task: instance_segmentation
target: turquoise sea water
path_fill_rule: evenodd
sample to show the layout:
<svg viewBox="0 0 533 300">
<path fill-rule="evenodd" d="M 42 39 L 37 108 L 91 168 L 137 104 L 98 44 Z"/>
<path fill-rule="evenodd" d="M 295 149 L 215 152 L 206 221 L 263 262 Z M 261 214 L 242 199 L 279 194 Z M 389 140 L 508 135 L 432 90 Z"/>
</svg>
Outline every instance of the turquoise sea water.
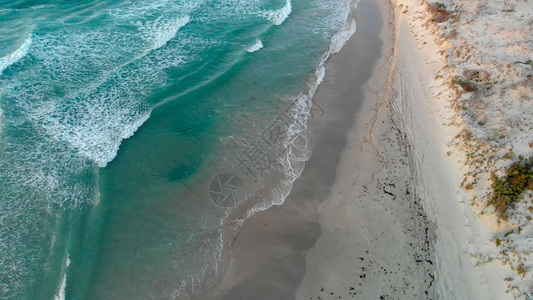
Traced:
<svg viewBox="0 0 533 300">
<path fill-rule="evenodd" d="M 308 156 L 306 123 L 311 115 L 311 97 L 323 74 L 322 63 L 355 31 L 355 23 L 346 23 L 350 7 L 348 0 L 145 0 L 132 1 L 0 0 L 0 299 L 206 299 L 214 296 L 227 261 L 228 246 L 237 225 L 254 212 L 283 201 Z M 217 174 L 230 174 L 240 179 L 228 205 L 216 199 L 217 187 L 211 184 Z"/>
</svg>

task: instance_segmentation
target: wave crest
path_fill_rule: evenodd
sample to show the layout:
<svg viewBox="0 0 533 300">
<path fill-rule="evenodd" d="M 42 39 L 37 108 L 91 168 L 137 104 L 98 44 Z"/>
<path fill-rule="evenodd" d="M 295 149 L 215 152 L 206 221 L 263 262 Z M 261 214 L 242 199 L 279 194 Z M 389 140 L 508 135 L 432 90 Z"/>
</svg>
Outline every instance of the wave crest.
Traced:
<svg viewBox="0 0 533 300">
<path fill-rule="evenodd" d="M 3 128 L 3 112 L 1 108 L 0 110 L 0 135 L 2 134 Z"/>
<path fill-rule="evenodd" d="M 0 58 L 0 76 L 4 70 L 8 67 L 15 63 L 25 56 L 29 51 L 32 42 L 31 35 L 29 35 L 27 39 L 24 42 L 17 50 L 10 54 L 6 56 Z"/>
<path fill-rule="evenodd" d="M 146 39 L 150 41 L 152 45 L 150 47 L 148 51 L 155 50 L 165 45 L 174 38 L 180 28 L 181 28 L 190 22 L 190 18 L 187 14 L 183 17 L 171 19 L 166 19 L 163 17 L 159 17 L 152 23 L 141 27 L 141 30 L 144 34 Z"/>
<path fill-rule="evenodd" d="M 348 41 L 353 34 L 355 34 L 356 30 L 356 24 L 355 20 L 352 19 L 350 23 L 346 23 L 343 29 L 332 37 L 331 41 L 330 50 L 331 54 L 335 54 L 339 52 L 344 46 Z"/>
<path fill-rule="evenodd" d="M 280 9 L 273 11 L 269 13 L 268 18 L 274 25 L 280 25 L 288 18 L 292 11 L 292 5 L 290 0 L 286 0 L 286 2 L 285 6 Z"/>
<path fill-rule="evenodd" d="M 249 47 L 246 51 L 252 53 L 257 51 L 264 47 L 262 41 L 259 39 L 258 39 L 255 44 Z"/>
</svg>

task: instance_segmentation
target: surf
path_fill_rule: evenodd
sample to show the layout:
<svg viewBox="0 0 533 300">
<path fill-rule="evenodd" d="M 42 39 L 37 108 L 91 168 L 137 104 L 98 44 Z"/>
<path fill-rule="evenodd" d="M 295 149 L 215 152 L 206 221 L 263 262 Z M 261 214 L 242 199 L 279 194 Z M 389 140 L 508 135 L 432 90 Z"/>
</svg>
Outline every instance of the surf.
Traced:
<svg viewBox="0 0 533 300">
<path fill-rule="evenodd" d="M 189 16 L 167 19 L 160 17 L 152 22 L 144 24 L 136 24 L 140 29 L 142 36 L 148 43 L 148 47 L 129 60 L 104 73 L 100 79 L 71 97 L 71 102 L 67 108 L 61 103 L 44 115 L 45 127 L 49 134 L 57 140 L 66 142 L 81 155 L 95 162 L 99 167 L 103 168 L 115 158 L 123 140 L 132 136 L 139 127 L 148 120 L 152 108 L 140 104 L 139 97 L 135 92 L 138 88 L 137 81 L 132 77 L 113 86 L 109 83 L 118 81 L 118 74 L 130 73 L 132 65 L 145 70 L 141 77 L 145 77 L 145 85 L 156 84 L 165 68 L 155 68 L 148 63 L 172 59 L 173 55 L 166 58 L 161 57 L 156 51 L 167 51 L 161 49 L 176 36 L 177 32 L 190 21 Z M 169 67 L 182 62 L 179 58 L 165 66 Z M 79 110 L 84 111 L 85 116 L 80 119 Z M 84 100 L 89 99 L 90 106 Z M 129 95 L 129 99 L 124 99 Z"/>
<path fill-rule="evenodd" d="M 277 10 L 273 11 L 269 13 L 268 18 L 274 25 L 278 25 L 278 26 L 284 23 L 285 21 L 290 15 L 292 11 L 292 4 L 290 0 L 286 0 L 286 1 L 285 5 L 281 8 Z"/>
<path fill-rule="evenodd" d="M 342 26 L 341 4 L 336 0 L 267 3 L 261 0 L 223 2 L 171 1 L 126 3 L 113 2 L 90 6 L 80 14 L 72 6 L 67 17 L 53 4 L 45 9 L 26 46 L 20 45 L 0 77 L 3 134 L 0 145 L 4 155 L 0 157 L 2 214 L 9 222 L 1 230 L 10 240 L 0 254 L 12 265 L 19 266 L 17 273 L 5 279 L 11 289 L 8 295 L 24 295 L 31 286 L 46 287 L 47 298 L 125 295 L 141 297 L 149 292 L 161 296 L 200 297 L 213 289 L 224 271 L 231 234 L 226 231 L 227 224 L 284 201 L 310 154 L 306 133 L 313 95 L 323 76 L 324 52 L 333 51 L 345 38 L 331 38 Z M 254 182 L 250 175 L 243 174 L 255 196 L 246 199 L 240 207 L 218 208 L 208 197 L 209 180 L 221 170 L 232 170 L 228 165 L 277 117 L 287 117 L 291 121 L 280 143 L 284 150 L 271 155 L 276 164 L 267 177 Z M 55 218 L 82 223 L 73 228 L 71 249 L 58 242 L 54 261 L 48 261 L 47 237 L 62 239 L 61 229 L 50 226 L 34 248 L 24 244 L 20 236 L 38 237 L 31 230 L 33 222 L 54 224 Z M 102 216 L 90 222 L 80 221 L 95 210 Z M 158 287 L 153 283 L 173 278 L 173 282 Z M 54 266 L 50 273 L 38 267 L 47 263 Z M 144 278 L 130 277 L 130 274 L 144 274 Z M 94 239 L 87 241 L 87 231 Z M 62 254 L 70 251 L 66 261 Z"/>
<path fill-rule="evenodd" d="M 264 47 L 262 41 L 258 39 L 257 40 L 253 45 L 246 49 L 246 51 L 252 53 L 258 51 L 262 48 Z"/>
<path fill-rule="evenodd" d="M 21 45 L 19 48 L 10 54 L 6 56 L 0 58 L 0 76 L 1 76 L 4 70 L 17 62 L 27 55 L 30 49 L 32 42 L 31 34 L 30 34 Z"/>
</svg>

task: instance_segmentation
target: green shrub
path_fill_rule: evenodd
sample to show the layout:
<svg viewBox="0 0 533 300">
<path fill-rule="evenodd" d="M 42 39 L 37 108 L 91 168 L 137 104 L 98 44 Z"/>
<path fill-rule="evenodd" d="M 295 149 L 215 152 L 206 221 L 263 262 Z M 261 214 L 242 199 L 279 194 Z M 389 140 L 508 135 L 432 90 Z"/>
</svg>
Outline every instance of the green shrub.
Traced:
<svg viewBox="0 0 533 300">
<path fill-rule="evenodd" d="M 508 207 L 515 203 L 518 199 L 520 194 L 528 188 L 528 183 L 533 179 L 533 175 L 531 162 L 524 164 L 519 162 L 514 164 L 506 171 L 506 175 L 502 178 L 498 178 L 496 175 L 492 174 L 492 197 L 488 204 L 489 205 L 493 205 L 499 218 L 506 219 L 506 211 Z"/>
</svg>

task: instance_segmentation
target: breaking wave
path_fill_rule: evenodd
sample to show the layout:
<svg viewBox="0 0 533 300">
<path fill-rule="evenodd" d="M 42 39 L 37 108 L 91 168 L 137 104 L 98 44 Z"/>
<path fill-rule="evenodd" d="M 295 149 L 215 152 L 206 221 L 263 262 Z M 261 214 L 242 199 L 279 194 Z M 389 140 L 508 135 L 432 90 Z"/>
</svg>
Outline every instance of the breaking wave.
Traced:
<svg viewBox="0 0 533 300">
<path fill-rule="evenodd" d="M 190 18 L 187 14 L 186 16 L 179 18 L 168 19 L 163 17 L 158 17 L 155 21 L 148 24 L 138 24 L 147 40 L 149 40 L 151 44 L 149 51 L 155 50 L 167 44 L 170 40 L 174 38 L 178 30 L 190 22 Z"/>
<path fill-rule="evenodd" d="M 250 46 L 247 50 L 247 52 L 248 52 L 252 53 L 257 51 L 264 47 L 262 41 L 258 39 L 254 45 Z"/>
<path fill-rule="evenodd" d="M 286 4 L 280 9 L 270 12 L 268 18 L 274 25 L 280 25 L 288 18 L 292 11 L 292 5 L 290 0 L 286 0 Z"/>
<path fill-rule="evenodd" d="M 6 56 L 0 58 L 0 75 L 2 75 L 2 72 L 7 68 L 15 63 L 25 56 L 28 52 L 32 43 L 31 35 L 29 35 L 24 42 L 17 50 L 10 54 Z"/>
</svg>

